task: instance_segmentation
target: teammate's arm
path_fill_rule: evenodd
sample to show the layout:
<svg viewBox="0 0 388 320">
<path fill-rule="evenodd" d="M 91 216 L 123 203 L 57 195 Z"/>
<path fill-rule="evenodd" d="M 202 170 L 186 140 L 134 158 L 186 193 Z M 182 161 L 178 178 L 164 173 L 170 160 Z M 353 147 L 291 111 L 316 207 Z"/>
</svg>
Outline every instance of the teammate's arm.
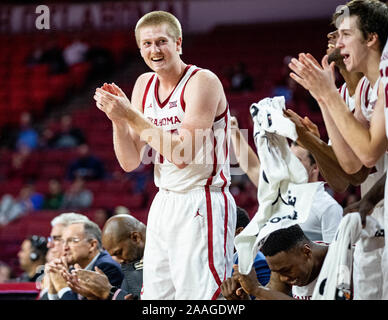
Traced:
<svg viewBox="0 0 388 320">
<path fill-rule="evenodd" d="M 237 118 L 233 117 L 231 119 L 231 130 L 232 128 L 231 137 L 232 144 L 235 152 L 236 158 L 239 164 L 241 169 L 246 173 L 248 177 L 255 186 L 258 187 L 259 178 L 260 170 L 260 161 L 257 155 L 254 151 L 250 146 L 242 134 L 238 126 Z M 241 152 L 240 148 L 243 150 L 248 150 L 247 154 Z M 247 156 L 247 160 L 241 157 Z"/>
<path fill-rule="evenodd" d="M 357 121 L 346 105 L 335 86 L 334 77 L 334 61 L 329 66 L 327 54 L 322 61 L 322 67 L 316 64 L 313 60 L 314 58 L 310 55 L 301 54 L 299 60 L 293 59 L 289 66 L 295 73 L 290 74 L 291 77 L 309 91 L 319 104 L 326 123 L 328 119 L 328 114 L 330 115 L 333 122 L 341 135 L 348 145 L 353 151 L 356 156 L 355 158 L 343 150 L 338 150 L 334 149 L 338 158 L 345 157 L 354 167 L 353 171 L 344 167 L 344 170 L 349 173 L 353 173 L 359 171 L 363 165 L 370 168 L 374 166 L 376 162 L 385 151 L 387 142 L 384 131 L 385 126 L 384 117 L 384 113 L 381 113 L 382 108 L 380 98 L 377 104 L 370 123 L 371 125 L 369 130 L 363 127 L 361 123 Z M 359 85 L 356 94 L 358 96 L 360 92 Z M 334 147 L 334 139 L 331 137 Z"/>
<path fill-rule="evenodd" d="M 332 189 L 337 192 L 342 192 L 346 190 L 349 184 L 357 186 L 358 185 L 365 180 L 370 170 L 364 167 L 354 174 L 349 174 L 344 171 L 339 162 L 332 147 L 328 145 L 315 134 L 308 130 L 302 121 L 301 117 L 291 110 L 285 110 L 285 114 L 289 119 L 295 123 L 298 136 L 298 143 L 311 152 L 319 168 L 320 172 Z"/>
<path fill-rule="evenodd" d="M 370 128 L 366 128 L 358 121 L 354 117 L 349 111 L 345 112 L 339 108 L 335 107 L 339 102 L 338 99 L 333 93 L 329 93 L 324 99 L 331 115 L 336 125 L 346 141 L 350 145 L 354 152 L 366 167 L 372 168 L 384 153 L 388 146 L 385 130 L 384 102 L 382 92 L 383 88 L 380 82 L 379 96 L 370 121 Z M 358 96 L 359 91 L 355 92 Z"/>
<path fill-rule="evenodd" d="M 371 214 L 378 202 L 384 199 L 385 186 L 386 180 L 386 172 L 375 184 L 362 198 L 362 199 L 355 203 L 350 205 L 344 209 L 343 216 L 351 212 L 359 212 L 360 214 L 363 227 L 365 227 L 366 223 L 366 216 Z"/>
</svg>

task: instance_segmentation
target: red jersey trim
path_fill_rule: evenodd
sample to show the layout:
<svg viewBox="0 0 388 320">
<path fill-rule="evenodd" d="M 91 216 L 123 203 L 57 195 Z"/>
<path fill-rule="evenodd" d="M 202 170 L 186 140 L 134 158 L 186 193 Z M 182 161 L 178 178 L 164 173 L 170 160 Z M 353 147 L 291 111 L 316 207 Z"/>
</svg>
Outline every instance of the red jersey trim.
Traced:
<svg viewBox="0 0 388 320">
<path fill-rule="evenodd" d="M 155 76 L 155 73 L 150 79 L 147 84 L 146 87 L 143 98 L 142 104 L 143 114 L 144 112 L 146 99 L 148 94 L 149 89 L 153 80 Z"/>
<path fill-rule="evenodd" d="M 186 82 L 182 90 L 180 98 L 180 103 L 183 111 L 185 112 L 185 107 L 184 94 L 185 89 L 188 82 L 191 78 L 194 75 L 199 71 L 202 69 L 198 68 L 194 70 Z"/>
<path fill-rule="evenodd" d="M 370 83 L 369 83 L 366 90 L 365 95 L 365 107 L 367 108 L 369 104 L 368 94 L 369 92 L 370 87 Z"/>
<path fill-rule="evenodd" d="M 227 114 L 229 106 L 228 102 L 225 109 L 220 115 L 219 114 L 216 118 L 215 116 L 214 122 L 216 122 L 223 118 Z"/>
<path fill-rule="evenodd" d="M 364 79 L 361 86 L 360 93 L 360 98 L 362 102 L 362 95 L 363 89 L 365 82 L 366 79 L 364 77 Z"/>
<path fill-rule="evenodd" d="M 162 108 L 165 106 L 170 99 L 172 95 L 183 78 L 186 74 L 189 69 L 192 65 L 187 65 L 181 77 L 177 83 L 174 88 L 166 99 L 161 103 L 159 99 L 158 91 L 159 85 L 159 79 L 157 78 L 156 80 L 154 92 L 155 98 L 159 107 Z"/>
</svg>

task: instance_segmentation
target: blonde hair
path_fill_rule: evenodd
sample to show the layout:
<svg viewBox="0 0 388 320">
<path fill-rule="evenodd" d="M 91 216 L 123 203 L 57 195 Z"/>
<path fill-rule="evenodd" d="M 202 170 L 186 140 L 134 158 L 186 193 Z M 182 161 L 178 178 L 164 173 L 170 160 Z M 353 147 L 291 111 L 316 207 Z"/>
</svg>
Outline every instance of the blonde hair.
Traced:
<svg viewBox="0 0 388 320">
<path fill-rule="evenodd" d="M 170 13 L 163 11 L 153 11 L 146 14 L 141 18 L 138 21 L 135 28 L 135 34 L 136 42 L 140 48 L 139 30 L 144 27 L 151 26 L 155 26 L 163 24 L 166 24 L 168 28 L 167 31 L 169 36 L 173 38 L 175 41 L 182 37 L 182 30 L 181 25 L 179 21 L 175 16 Z"/>
</svg>

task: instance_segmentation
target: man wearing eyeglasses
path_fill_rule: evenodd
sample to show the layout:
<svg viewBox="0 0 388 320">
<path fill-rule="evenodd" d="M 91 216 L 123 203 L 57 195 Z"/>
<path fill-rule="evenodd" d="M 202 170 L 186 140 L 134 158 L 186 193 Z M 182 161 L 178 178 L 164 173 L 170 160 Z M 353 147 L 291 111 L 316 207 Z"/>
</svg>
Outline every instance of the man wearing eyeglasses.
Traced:
<svg viewBox="0 0 388 320">
<path fill-rule="evenodd" d="M 106 274 L 112 286 L 120 286 L 123 279 L 123 274 L 120 265 L 102 248 L 101 239 L 101 231 L 97 224 L 91 221 L 74 221 L 65 227 L 62 233 L 63 254 L 61 258 L 54 259 L 49 265 L 47 269 L 50 275 L 50 280 L 54 286 L 50 286 L 48 296 L 50 300 L 76 300 L 84 297 L 79 296 L 69 288 L 63 275 L 65 273 L 74 266 L 87 270 L 100 270 Z"/>
<path fill-rule="evenodd" d="M 89 221 L 89 218 L 85 215 L 72 212 L 67 213 L 63 213 L 55 217 L 50 223 L 52 228 L 49 236 L 47 240 L 47 244 L 48 252 L 46 256 L 45 272 L 41 286 L 41 291 L 39 297 L 40 300 L 48 300 L 48 296 L 47 294 L 50 286 L 52 287 L 51 290 L 53 293 L 55 290 L 52 283 L 50 278 L 50 274 L 47 269 L 49 267 L 49 263 L 55 259 L 60 259 L 63 253 L 63 248 L 62 233 L 65 227 L 73 221 Z"/>
</svg>

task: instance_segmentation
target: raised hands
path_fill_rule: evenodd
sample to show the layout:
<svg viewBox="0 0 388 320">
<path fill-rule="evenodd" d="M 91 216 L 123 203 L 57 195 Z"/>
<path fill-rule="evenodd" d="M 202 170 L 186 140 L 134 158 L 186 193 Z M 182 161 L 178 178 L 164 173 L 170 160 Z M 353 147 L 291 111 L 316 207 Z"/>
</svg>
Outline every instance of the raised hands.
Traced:
<svg viewBox="0 0 388 320">
<path fill-rule="evenodd" d="M 66 279 L 69 286 L 73 291 L 78 293 L 88 299 L 93 300 L 99 299 L 100 300 L 106 300 L 108 297 L 112 286 L 109 282 L 108 277 L 97 267 L 95 267 L 95 272 L 88 270 L 81 269 L 78 265 L 75 265 L 75 269 L 71 273 Z"/>
<path fill-rule="evenodd" d="M 110 84 L 105 83 L 101 88 L 97 88 L 95 92 L 94 98 L 96 102 L 97 107 L 104 112 L 111 121 L 123 121 L 130 116 L 131 103 L 122 90 L 116 85 L 114 83 Z"/>
<path fill-rule="evenodd" d="M 298 144 L 304 147 L 303 142 L 303 137 L 306 132 L 310 132 L 318 138 L 320 138 L 320 133 L 317 125 L 314 123 L 306 116 L 303 118 L 293 111 L 294 110 L 287 109 L 283 111 L 284 116 L 285 116 L 291 120 L 295 124 L 298 135 Z"/>
<path fill-rule="evenodd" d="M 64 257 L 56 259 L 45 265 L 45 274 L 49 276 L 49 281 L 47 280 L 49 284 L 49 292 L 52 293 L 57 293 L 62 289 L 68 286 L 65 277 L 62 275 L 67 272 L 67 264 L 66 259 L 67 258 Z"/>
<path fill-rule="evenodd" d="M 311 94 L 318 102 L 322 101 L 325 95 L 331 92 L 337 91 L 335 84 L 335 77 L 334 73 L 335 61 L 329 64 L 327 55 L 324 56 L 322 60 L 322 67 L 311 54 L 299 53 L 299 59 L 293 58 L 289 65 L 290 69 L 293 71 L 289 76 L 293 79 L 311 93 Z"/>
</svg>

